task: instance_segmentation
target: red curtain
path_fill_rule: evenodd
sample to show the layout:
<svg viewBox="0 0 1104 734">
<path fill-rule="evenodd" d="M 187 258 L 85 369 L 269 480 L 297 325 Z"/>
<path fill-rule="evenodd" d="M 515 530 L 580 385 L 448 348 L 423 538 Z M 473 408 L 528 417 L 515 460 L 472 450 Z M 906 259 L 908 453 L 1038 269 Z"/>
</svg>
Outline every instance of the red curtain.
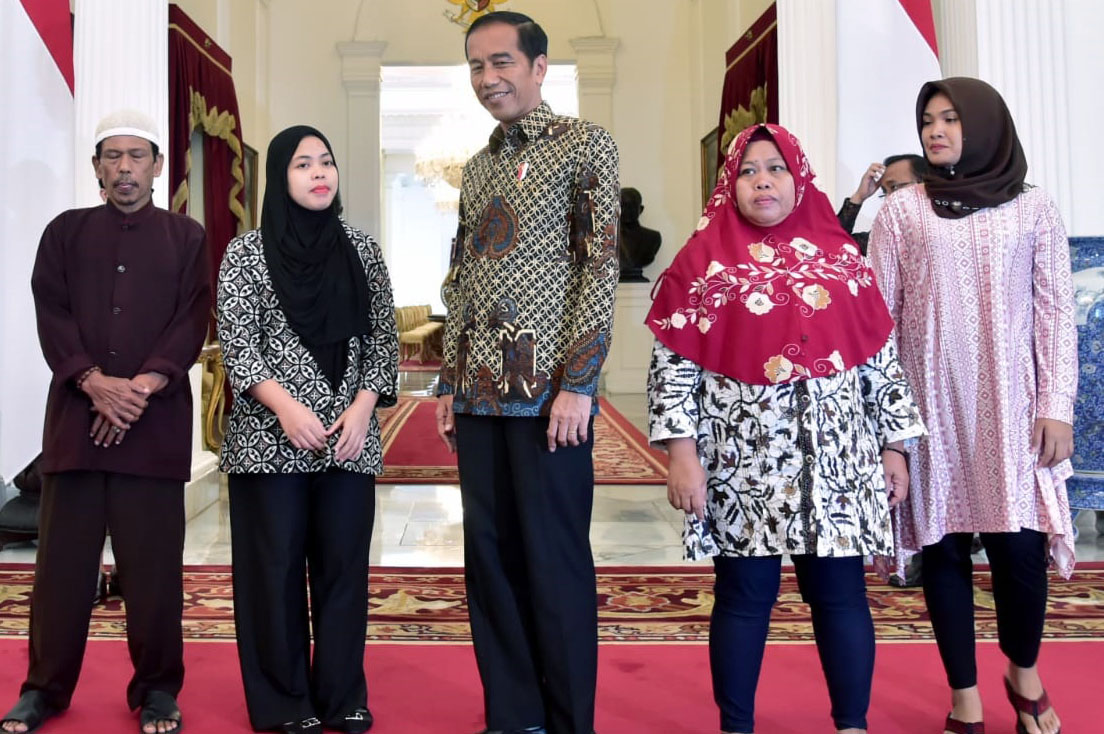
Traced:
<svg viewBox="0 0 1104 734">
<path fill-rule="evenodd" d="M 191 166 L 190 153 L 192 133 L 198 129 L 203 133 L 204 191 L 204 219 L 211 264 L 212 286 L 229 240 L 251 226 L 245 221 L 243 157 L 239 111 L 231 70 L 231 58 L 211 39 L 174 3 L 169 8 L 170 144 L 169 175 L 172 211 L 184 213 L 189 203 L 188 174 Z"/>
<path fill-rule="evenodd" d="M 757 122 L 778 123 L 778 87 L 777 14 L 776 5 L 772 4 L 726 53 L 726 71 L 724 80 L 718 129 L 718 171 L 723 163 L 728 146 L 741 130 Z"/>
</svg>

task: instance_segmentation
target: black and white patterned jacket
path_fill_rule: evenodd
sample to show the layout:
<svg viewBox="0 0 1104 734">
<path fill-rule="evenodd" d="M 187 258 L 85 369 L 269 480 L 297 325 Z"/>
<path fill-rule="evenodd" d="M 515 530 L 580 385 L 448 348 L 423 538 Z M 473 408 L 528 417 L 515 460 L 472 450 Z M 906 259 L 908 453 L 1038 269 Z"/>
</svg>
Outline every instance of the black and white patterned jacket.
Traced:
<svg viewBox="0 0 1104 734">
<path fill-rule="evenodd" d="M 297 400 L 312 409 L 326 427 L 333 424 L 362 388 L 379 393 L 378 408 L 396 404 L 398 348 L 391 283 L 378 243 L 364 233 L 345 225 L 345 230 L 359 254 L 365 269 L 371 294 L 372 334 L 349 340 L 348 366 L 336 394 L 305 346 L 290 327 L 276 295 L 263 252 L 261 231 L 255 229 L 230 241 L 220 268 L 217 296 L 218 335 L 234 400 L 221 457 L 220 470 L 230 473 L 291 473 L 320 472 L 332 467 L 378 475 L 383 469 L 379 425 L 373 415 L 362 454 L 353 461 L 337 462 L 333 454 L 338 435 L 333 436 L 324 452 L 295 449 L 284 433 L 274 413 L 247 393 L 251 387 L 267 379 L 275 379 Z"/>
</svg>

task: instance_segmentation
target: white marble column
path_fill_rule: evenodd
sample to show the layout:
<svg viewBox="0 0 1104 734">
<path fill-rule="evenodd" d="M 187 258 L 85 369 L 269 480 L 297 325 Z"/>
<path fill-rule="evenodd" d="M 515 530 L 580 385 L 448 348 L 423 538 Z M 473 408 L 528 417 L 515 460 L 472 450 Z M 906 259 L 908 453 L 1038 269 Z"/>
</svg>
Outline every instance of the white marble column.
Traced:
<svg viewBox="0 0 1104 734">
<path fill-rule="evenodd" d="M 154 204 L 164 209 L 168 206 L 169 121 L 168 116 L 168 3 L 164 0 L 76 0 L 74 10 L 74 74 L 75 207 L 100 204 L 99 188 L 90 161 L 93 154 L 95 128 L 102 117 L 120 108 L 132 108 L 148 114 L 156 121 L 162 142 L 160 149 L 166 160 L 161 177 L 154 181 Z M 186 515 L 189 519 L 218 499 L 217 457 L 203 446 L 202 433 L 200 369 L 197 365 L 188 372 L 193 394 L 193 439 L 192 478 L 185 490 Z"/>
<path fill-rule="evenodd" d="M 1064 20 L 1069 0 L 941 0 L 940 9 L 939 36 L 942 68 L 945 76 L 973 76 L 989 82 L 1001 93 L 1011 112 L 1029 164 L 1028 182 L 1043 187 L 1056 201 L 1067 225 L 1071 220 L 1072 166 L 1069 138 L 1070 110 L 1067 83 L 1067 59 Z"/>
<path fill-rule="evenodd" d="M 94 152 L 94 131 L 100 119 L 111 112 L 123 108 L 132 108 L 150 115 L 157 123 L 162 139 L 161 152 L 168 158 L 168 0 L 75 0 L 74 51 L 75 90 L 74 97 L 75 187 L 75 207 L 100 204 L 98 186 L 90 160 Z M 154 204 L 164 208 L 168 206 L 168 167 L 166 162 L 162 177 L 154 181 Z"/>
<path fill-rule="evenodd" d="M 341 185 L 343 202 L 348 222 L 377 238 L 381 237 L 382 183 L 380 93 L 382 56 L 387 46 L 386 41 L 355 41 L 336 44 L 342 60 L 342 79 L 346 94 L 348 139 L 346 143 Z"/>
<path fill-rule="evenodd" d="M 939 51 L 940 66 L 944 77 L 959 76 L 978 77 L 978 51 L 977 5 L 976 0 L 935 0 L 933 7 Z"/>
<path fill-rule="evenodd" d="M 619 39 L 601 36 L 568 39 L 576 54 L 576 75 L 578 87 L 579 113 L 580 118 L 596 123 L 612 133 L 614 132 L 613 108 L 613 90 L 616 80 L 615 54 L 619 44 Z"/>
<path fill-rule="evenodd" d="M 1056 201 L 1066 223 L 1071 222 L 1071 154 L 1069 140 L 1070 122 L 1063 18 L 1066 0 L 977 0 L 978 76 L 990 83 L 1001 92 L 1013 116 L 1029 165 L 1028 182 L 1043 187 Z"/>
<path fill-rule="evenodd" d="M 842 193 L 835 191 L 838 145 L 836 0 L 777 0 L 778 29 L 779 111 L 780 123 L 800 139 L 817 175 L 816 184 L 835 202 Z"/>
<path fill-rule="evenodd" d="M 605 389 L 612 393 L 640 393 L 645 391 L 653 339 L 653 335 L 644 322 L 651 303 L 650 292 L 655 283 L 620 283 L 617 288 L 612 347 L 603 368 Z"/>
<path fill-rule="evenodd" d="M 615 135 L 613 113 L 613 91 L 616 81 L 615 53 L 620 43 L 619 39 L 602 36 L 591 36 L 568 39 L 576 55 L 576 77 L 578 92 L 580 118 L 598 124 Z M 647 364 L 646 357 L 642 371 L 638 369 L 636 356 L 639 343 L 647 332 L 642 323 L 647 307 L 642 308 L 630 284 L 620 284 L 617 291 L 611 349 L 603 366 L 603 387 L 610 392 L 639 392 L 644 389 Z M 646 346 L 643 354 L 649 354 Z"/>
</svg>

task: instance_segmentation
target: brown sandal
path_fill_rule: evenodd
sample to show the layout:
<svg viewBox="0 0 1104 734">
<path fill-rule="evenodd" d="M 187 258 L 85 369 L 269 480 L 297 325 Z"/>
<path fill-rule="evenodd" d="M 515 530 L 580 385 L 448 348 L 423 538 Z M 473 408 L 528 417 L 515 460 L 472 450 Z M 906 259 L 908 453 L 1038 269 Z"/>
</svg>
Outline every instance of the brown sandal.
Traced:
<svg viewBox="0 0 1104 734">
<path fill-rule="evenodd" d="M 944 731 L 952 732 L 952 734 L 985 734 L 984 722 L 964 722 L 953 718 L 951 714 L 948 714 L 945 721 Z"/>
<path fill-rule="evenodd" d="M 1004 683 L 1007 697 L 1017 714 L 1017 721 L 1016 730 L 1017 734 L 1029 734 L 1019 714 L 1022 713 L 1030 715 L 1034 720 L 1037 727 L 1041 730 L 1041 725 L 1038 717 L 1053 708 L 1045 689 L 1038 699 L 1032 700 L 1021 695 L 1015 691 L 1009 679 L 1005 676 Z M 1056 734 L 1060 734 L 1061 730 L 1059 727 Z"/>
</svg>

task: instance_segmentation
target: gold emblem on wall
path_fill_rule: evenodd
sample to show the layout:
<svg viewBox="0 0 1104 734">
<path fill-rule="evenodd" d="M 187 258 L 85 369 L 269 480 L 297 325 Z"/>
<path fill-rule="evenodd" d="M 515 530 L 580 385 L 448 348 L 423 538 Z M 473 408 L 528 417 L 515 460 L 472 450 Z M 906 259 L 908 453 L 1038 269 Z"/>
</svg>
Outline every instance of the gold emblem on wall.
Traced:
<svg viewBox="0 0 1104 734">
<path fill-rule="evenodd" d="M 744 129 L 753 124 L 766 122 L 767 116 L 767 85 L 765 84 L 752 90 L 750 96 L 748 109 L 741 105 L 725 116 L 724 127 L 720 143 L 720 150 L 726 150 L 733 139 Z"/>
<path fill-rule="evenodd" d="M 509 0 L 447 0 L 448 4 L 459 6 L 458 12 L 444 11 L 445 17 L 466 29 L 479 17 L 488 13 L 493 12 L 500 6 L 505 4 Z"/>
</svg>

